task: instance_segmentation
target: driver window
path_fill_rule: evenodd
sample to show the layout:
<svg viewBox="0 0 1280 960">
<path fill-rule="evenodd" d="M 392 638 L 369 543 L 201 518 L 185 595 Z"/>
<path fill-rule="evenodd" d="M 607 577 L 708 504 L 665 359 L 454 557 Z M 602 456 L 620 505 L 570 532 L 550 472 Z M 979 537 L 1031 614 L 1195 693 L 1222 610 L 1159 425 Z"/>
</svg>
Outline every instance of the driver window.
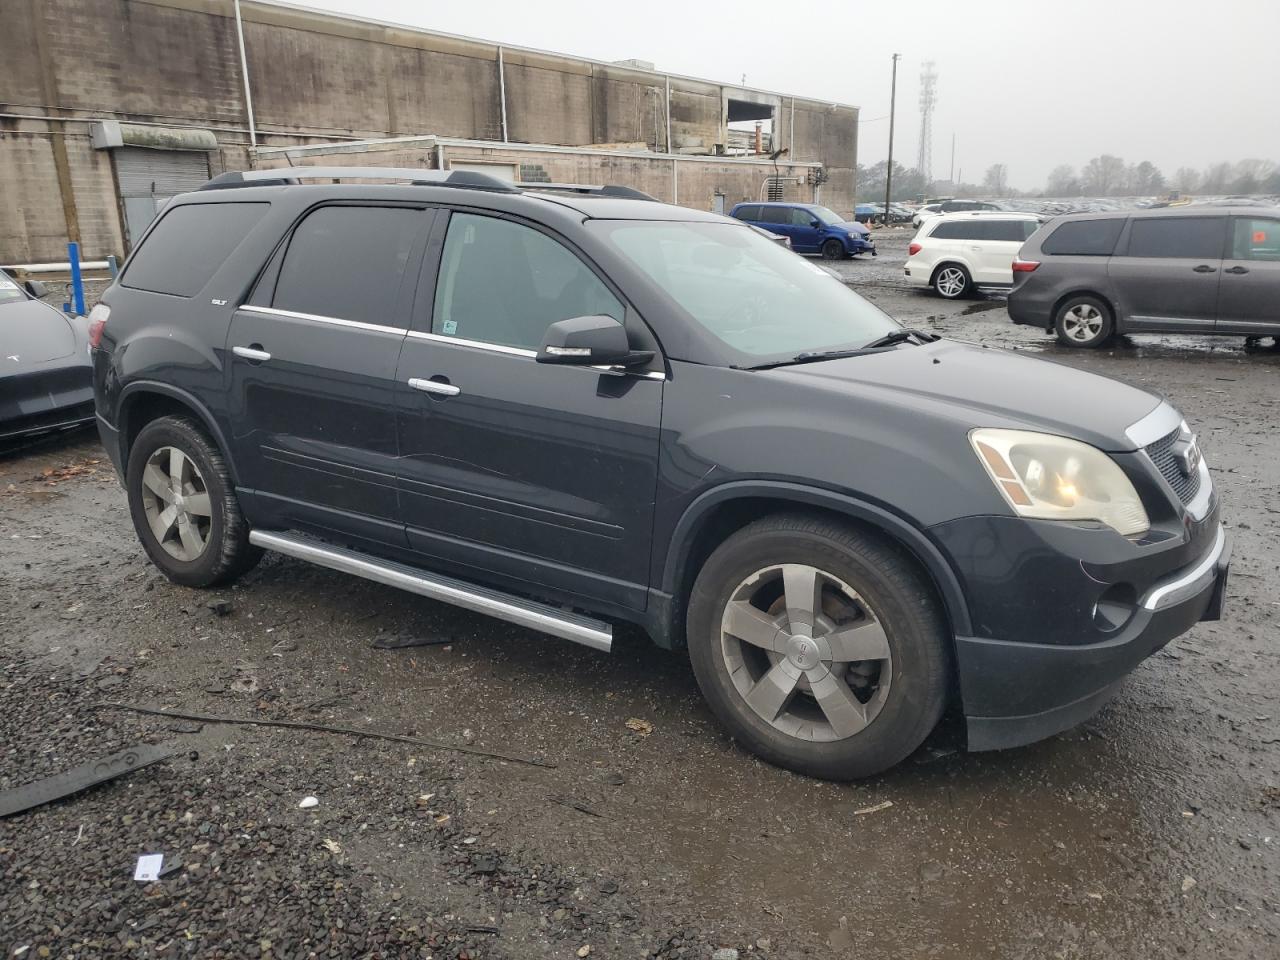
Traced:
<svg viewBox="0 0 1280 960">
<path fill-rule="evenodd" d="M 532 228 L 499 218 L 454 212 L 451 217 L 444 246 L 433 309 L 431 332 L 444 336 L 533 350 L 537 349 L 551 323 L 578 316 L 609 315 L 622 322 L 626 315 L 621 303 L 586 265 L 561 243 Z"/>
<path fill-rule="evenodd" d="M 791 208 L 791 225 L 798 226 L 809 227 L 811 223 L 816 217 L 811 211 L 800 208 Z"/>
</svg>

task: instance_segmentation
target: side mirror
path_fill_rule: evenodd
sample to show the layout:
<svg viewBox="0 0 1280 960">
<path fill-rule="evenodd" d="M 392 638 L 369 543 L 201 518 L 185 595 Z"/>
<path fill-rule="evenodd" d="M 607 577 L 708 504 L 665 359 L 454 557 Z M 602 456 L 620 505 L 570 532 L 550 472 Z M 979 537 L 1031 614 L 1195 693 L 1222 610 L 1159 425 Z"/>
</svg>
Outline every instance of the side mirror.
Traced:
<svg viewBox="0 0 1280 960">
<path fill-rule="evenodd" d="M 535 360 L 540 363 L 587 366 L 634 366 L 650 361 L 654 355 L 648 351 L 631 351 L 624 325 L 616 319 L 606 315 L 574 317 L 550 324 Z"/>
<path fill-rule="evenodd" d="M 821 225 L 821 221 L 816 218 L 810 219 L 810 226 L 814 228 L 820 228 L 822 224 Z"/>
<path fill-rule="evenodd" d="M 49 290 L 47 285 L 41 281 L 35 280 L 27 280 L 24 284 L 26 291 L 33 297 L 37 299 L 43 298 L 49 294 Z"/>
</svg>

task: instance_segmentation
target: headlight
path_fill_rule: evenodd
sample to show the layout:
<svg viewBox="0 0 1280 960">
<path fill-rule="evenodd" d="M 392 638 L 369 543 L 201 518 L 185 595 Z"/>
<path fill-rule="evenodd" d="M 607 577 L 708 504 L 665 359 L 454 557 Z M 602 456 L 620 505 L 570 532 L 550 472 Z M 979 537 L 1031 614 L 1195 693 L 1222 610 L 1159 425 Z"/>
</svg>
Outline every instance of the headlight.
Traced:
<svg viewBox="0 0 1280 960">
<path fill-rule="evenodd" d="M 1107 524 L 1126 537 L 1149 529 L 1148 516 L 1130 480 L 1110 457 L 1090 445 L 1063 437 L 1026 431 L 995 429 L 978 429 L 969 434 L 974 450 L 998 489 L 1015 512 L 1022 517 L 1057 520 L 1094 520 Z"/>
</svg>

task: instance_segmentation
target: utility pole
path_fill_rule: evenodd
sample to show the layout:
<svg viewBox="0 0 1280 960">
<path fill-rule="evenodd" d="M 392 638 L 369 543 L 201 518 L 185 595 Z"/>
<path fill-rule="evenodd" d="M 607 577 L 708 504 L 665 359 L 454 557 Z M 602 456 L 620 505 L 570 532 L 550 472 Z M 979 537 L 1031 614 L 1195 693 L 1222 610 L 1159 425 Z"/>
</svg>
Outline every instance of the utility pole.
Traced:
<svg viewBox="0 0 1280 960">
<path fill-rule="evenodd" d="M 949 180 L 954 191 L 955 181 L 955 149 L 956 139 L 954 131 L 953 133 L 951 147 L 951 154 L 950 173 Z"/>
<path fill-rule="evenodd" d="M 891 185 L 892 177 L 893 149 L 896 97 L 896 67 L 901 55 L 895 52 L 892 57 L 891 106 L 888 148 L 888 159 L 886 169 L 886 186 L 885 205 L 883 215 L 883 223 L 887 226 L 890 222 Z"/>
</svg>

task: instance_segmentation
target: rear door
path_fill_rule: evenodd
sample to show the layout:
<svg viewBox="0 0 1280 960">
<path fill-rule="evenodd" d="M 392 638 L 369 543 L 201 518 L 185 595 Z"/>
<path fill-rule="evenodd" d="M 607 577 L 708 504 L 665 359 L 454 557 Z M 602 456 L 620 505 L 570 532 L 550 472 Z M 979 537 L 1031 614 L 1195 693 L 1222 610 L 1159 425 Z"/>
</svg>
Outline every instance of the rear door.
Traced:
<svg viewBox="0 0 1280 960">
<path fill-rule="evenodd" d="M 1228 253 L 1223 265 L 1219 291 L 1219 309 L 1215 332 L 1251 335 L 1280 333 L 1280 216 L 1233 216 L 1231 220 Z"/>
<path fill-rule="evenodd" d="M 649 371 L 626 372 L 535 363 L 535 354 L 551 322 L 579 316 L 606 315 L 625 320 L 634 346 L 657 349 L 645 327 L 579 252 L 539 227 L 503 215 L 456 211 L 441 214 L 426 255 L 413 324 L 397 370 L 401 493 L 409 542 L 424 564 L 481 571 L 481 577 L 516 590 L 538 587 L 631 609 L 644 609 L 657 472 L 663 376 L 660 361 Z"/>
<path fill-rule="evenodd" d="M 237 461 L 261 515 L 283 526 L 342 533 L 348 537 L 401 546 L 405 541 L 396 488 L 396 367 L 407 332 L 409 310 L 432 210 L 396 205 L 333 204 L 317 207 L 303 217 L 273 258 L 250 299 L 234 315 L 228 337 L 229 400 Z"/>
<path fill-rule="evenodd" d="M 791 220 L 791 208 L 778 206 L 766 206 L 759 207 L 760 213 L 760 219 L 754 222 L 758 226 L 773 233 L 791 238 L 793 250 L 800 252 L 801 247 Z"/>
<path fill-rule="evenodd" d="M 1197 332 L 1212 331 L 1217 313 L 1219 282 L 1226 236 L 1227 218 L 1223 216 L 1188 217 L 1134 216 L 1107 269 L 1122 313 L 1127 319 L 1127 326 L 1135 330 L 1150 329 Z"/>
</svg>

